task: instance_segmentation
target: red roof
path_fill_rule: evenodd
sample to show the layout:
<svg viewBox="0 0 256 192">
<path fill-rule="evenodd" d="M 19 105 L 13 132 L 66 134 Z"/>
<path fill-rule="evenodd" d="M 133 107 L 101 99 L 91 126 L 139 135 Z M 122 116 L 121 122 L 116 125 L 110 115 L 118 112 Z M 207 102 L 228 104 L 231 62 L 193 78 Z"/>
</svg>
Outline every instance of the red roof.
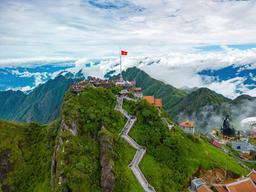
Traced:
<svg viewBox="0 0 256 192">
<path fill-rule="evenodd" d="M 144 96 L 143 98 L 151 104 L 154 104 L 154 99 L 155 101 L 154 96 Z"/>
<path fill-rule="evenodd" d="M 181 122 L 179 125 L 184 128 L 194 128 L 194 126 L 192 122 L 186 121 L 185 122 Z"/>
<path fill-rule="evenodd" d="M 134 87 L 129 90 L 136 91 L 141 91 L 143 89 L 139 87 Z"/>
<path fill-rule="evenodd" d="M 219 185 L 221 186 L 215 186 L 215 188 L 216 192 L 227 192 L 227 189 L 223 186 Z"/>
<path fill-rule="evenodd" d="M 156 107 L 162 107 L 162 99 L 155 99 L 154 104 Z"/>
<path fill-rule="evenodd" d="M 207 186 L 205 185 L 200 186 L 197 190 L 197 192 L 212 192 L 212 190 Z"/>
<path fill-rule="evenodd" d="M 226 189 L 227 188 L 229 192 L 256 192 L 256 186 L 250 178 L 245 178 L 245 179 L 232 183 L 226 185 Z"/>
<path fill-rule="evenodd" d="M 155 99 L 154 96 L 144 96 L 143 99 L 144 99 L 150 103 L 151 104 L 155 106 L 156 107 L 162 107 L 162 99 Z"/>
<path fill-rule="evenodd" d="M 211 142 L 211 144 L 218 148 L 221 148 L 221 144 L 217 141 L 214 139 L 212 139 Z"/>
<path fill-rule="evenodd" d="M 252 181 L 256 183 L 256 171 L 254 170 L 250 172 L 248 176 L 250 177 Z"/>
</svg>

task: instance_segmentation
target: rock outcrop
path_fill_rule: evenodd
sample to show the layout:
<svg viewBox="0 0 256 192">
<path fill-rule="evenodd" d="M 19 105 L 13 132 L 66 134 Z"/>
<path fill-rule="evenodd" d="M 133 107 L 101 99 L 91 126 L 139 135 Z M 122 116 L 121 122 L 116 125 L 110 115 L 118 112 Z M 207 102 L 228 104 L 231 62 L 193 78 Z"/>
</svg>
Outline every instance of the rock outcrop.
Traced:
<svg viewBox="0 0 256 192">
<path fill-rule="evenodd" d="M 60 185 L 60 186 L 65 182 L 65 178 L 57 171 L 58 163 L 59 163 L 57 159 L 58 159 L 59 153 L 60 153 L 62 148 L 62 152 L 64 152 L 63 147 L 63 139 L 62 135 L 64 131 L 70 131 L 72 135 L 77 136 L 77 127 L 73 121 L 70 127 L 65 122 L 64 116 L 63 115 L 61 122 L 58 139 L 56 141 L 55 149 L 54 153 L 52 157 L 51 166 L 51 184 L 52 190 L 56 188 L 56 184 Z"/>
<path fill-rule="evenodd" d="M 79 135 L 78 134 L 77 123 L 73 121 L 72 120 L 69 124 L 71 125 L 69 127 L 65 121 L 64 117 L 62 117 L 61 126 L 61 128 L 69 131 L 75 136 Z"/>
<path fill-rule="evenodd" d="M 115 177 L 112 164 L 113 150 L 113 140 L 111 136 L 109 136 L 108 131 L 103 127 L 102 127 L 99 138 L 100 146 L 100 154 L 101 174 L 101 183 L 102 191 L 105 192 L 111 192 L 114 190 L 115 184 Z"/>
</svg>

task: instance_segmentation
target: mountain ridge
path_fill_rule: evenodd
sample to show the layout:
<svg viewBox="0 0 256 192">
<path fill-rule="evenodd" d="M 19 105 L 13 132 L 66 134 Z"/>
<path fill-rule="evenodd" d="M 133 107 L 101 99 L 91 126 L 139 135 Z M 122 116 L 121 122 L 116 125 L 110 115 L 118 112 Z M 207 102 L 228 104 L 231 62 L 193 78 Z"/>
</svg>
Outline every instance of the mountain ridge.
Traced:
<svg viewBox="0 0 256 192">
<path fill-rule="evenodd" d="M 223 119 L 226 114 L 231 114 L 237 127 L 240 127 L 239 122 L 248 116 L 256 116 L 255 98 L 247 95 L 242 95 L 233 100 L 227 98 L 207 88 L 200 88 L 188 93 L 151 77 L 139 68 L 133 67 L 123 72 L 123 77 L 128 80 L 136 80 L 137 86 L 142 88 L 144 95 L 152 95 L 159 98 L 162 98 L 164 108 L 173 118 L 177 122 L 187 120 L 191 120 L 196 121 L 199 129 L 203 131 L 217 127 L 220 127 Z M 0 92 L 0 118 L 10 120 L 25 122 L 29 122 L 34 121 L 43 123 L 47 123 L 59 117 L 60 117 L 60 106 L 65 92 L 73 82 L 77 81 L 76 77 L 81 79 L 82 72 L 80 71 L 78 75 L 66 74 L 68 77 L 59 76 L 55 79 L 41 85 L 27 95 L 19 91 L 10 91 Z M 202 117 L 206 117 L 210 119 L 210 128 L 207 124 L 207 122 L 201 121 Z M 239 114 L 239 109 L 244 112 L 240 113 Z M 118 76 L 114 76 L 113 78 L 118 78 Z"/>
<path fill-rule="evenodd" d="M 46 83 L 41 85 L 33 90 L 31 93 L 25 94 L 19 91 L 4 91 L 0 92 L 0 104 L 2 104 L 0 107 L 0 118 L 24 122 L 30 122 L 34 121 L 38 122 L 45 123 L 52 121 L 58 117 L 60 112 L 61 103 L 65 93 L 73 82 L 73 79 L 67 79 L 62 76 L 58 76 L 56 79 L 50 80 Z"/>
<path fill-rule="evenodd" d="M 48 125 L 44 125 L 33 123 L 19 123 L 0 121 L 0 155 L 5 162 L 0 164 L 0 174 L 7 169 L 7 175 L 0 181 L 0 187 L 5 189 L 24 192 L 35 191 L 39 192 L 54 191 L 82 191 L 109 192 L 109 188 L 114 192 L 140 192 L 144 191 L 135 178 L 128 166 L 137 152 L 119 136 L 126 123 L 125 118 L 114 108 L 117 104 L 117 98 L 120 88 L 114 86 L 110 88 L 88 87 L 78 94 L 68 91 L 65 95 L 60 120 Z M 238 176 L 247 174 L 247 171 L 243 168 L 233 159 L 218 149 L 209 144 L 208 140 L 203 137 L 184 134 L 164 110 L 159 110 L 144 100 L 130 101 L 124 100 L 123 107 L 128 113 L 138 117 L 129 135 L 136 142 L 147 148 L 147 153 L 140 163 L 140 168 L 150 184 L 159 192 L 172 191 L 182 191 L 186 190 L 192 176 L 197 172 L 198 168 L 208 170 L 214 167 L 224 168 Z M 163 122 L 163 118 L 173 125 L 172 130 Z M 13 168 L 6 169 L 6 163 Z M 228 160 L 229 164 L 225 164 Z"/>
<path fill-rule="evenodd" d="M 146 95 L 153 95 L 156 97 L 161 97 L 163 100 L 164 105 L 166 106 L 165 109 L 169 112 L 168 108 L 170 108 L 178 102 L 186 95 L 187 95 L 185 91 L 177 89 L 171 85 L 166 84 L 149 76 L 148 74 L 141 70 L 135 67 L 131 67 L 133 68 L 129 68 L 122 74 L 124 78 L 131 81 L 131 80 L 135 80 L 137 85 L 143 89 L 143 94 Z"/>
</svg>

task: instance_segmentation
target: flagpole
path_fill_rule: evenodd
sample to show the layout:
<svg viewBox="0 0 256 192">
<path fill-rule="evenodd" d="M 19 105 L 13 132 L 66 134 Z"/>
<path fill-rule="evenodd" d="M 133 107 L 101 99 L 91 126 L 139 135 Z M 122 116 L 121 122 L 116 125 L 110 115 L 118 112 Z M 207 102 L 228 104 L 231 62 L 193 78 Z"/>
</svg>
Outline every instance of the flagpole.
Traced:
<svg viewBox="0 0 256 192">
<path fill-rule="evenodd" d="M 121 52 L 121 48 L 119 52 L 120 56 L 120 81 L 123 81 L 122 72 L 122 63 Z"/>
</svg>

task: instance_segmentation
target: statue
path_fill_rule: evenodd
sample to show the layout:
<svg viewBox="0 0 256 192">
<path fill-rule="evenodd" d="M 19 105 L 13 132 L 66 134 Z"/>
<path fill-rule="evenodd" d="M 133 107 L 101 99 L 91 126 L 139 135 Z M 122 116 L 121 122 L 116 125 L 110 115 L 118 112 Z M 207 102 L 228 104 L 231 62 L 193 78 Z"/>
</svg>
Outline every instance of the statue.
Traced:
<svg viewBox="0 0 256 192">
<path fill-rule="evenodd" d="M 236 135 L 236 134 L 235 130 L 230 122 L 230 118 L 229 115 L 227 115 L 224 120 L 223 125 L 221 130 L 223 135 L 226 136 L 231 137 L 235 137 Z"/>
</svg>

